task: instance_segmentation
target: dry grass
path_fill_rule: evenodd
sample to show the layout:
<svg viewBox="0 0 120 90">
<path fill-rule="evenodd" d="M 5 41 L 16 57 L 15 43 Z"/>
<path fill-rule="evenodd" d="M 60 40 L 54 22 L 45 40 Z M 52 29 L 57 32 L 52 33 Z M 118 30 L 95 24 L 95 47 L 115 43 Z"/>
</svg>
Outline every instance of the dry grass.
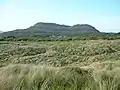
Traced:
<svg viewBox="0 0 120 90">
<path fill-rule="evenodd" d="M 120 90 L 120 41 L 118 40 L 90 40 L 88 41 L 80 41 L 58 42 L 60 41 L 52 42 L 0 42 L 0 66 L 1 64 L 0 73 L 0 90 Z"/>
<path fill-rule="evenodd" d="M 119 83 L 120 77 L 120 62 L 118 65 L 118 62 L 114 63 L 110 62 L 106 63 L 94 63 L 88 66 L 81 67 L 79 66 L 75 66 L 59 67 L 45 66 L 35 65 L 23 64 L 9 65 L 0 69 L 0 90 L 119 90 L 120 88 L 120 81 Z"/>
</svg>

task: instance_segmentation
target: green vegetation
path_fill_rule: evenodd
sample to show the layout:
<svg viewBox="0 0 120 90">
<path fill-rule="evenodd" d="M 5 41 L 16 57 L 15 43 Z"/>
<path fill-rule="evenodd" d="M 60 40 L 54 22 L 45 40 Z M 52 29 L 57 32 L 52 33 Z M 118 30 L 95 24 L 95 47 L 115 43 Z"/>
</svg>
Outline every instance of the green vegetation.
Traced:
<svg viewBox="0 0 120 90">
<path fill-rule="evenodd" d="M 35 40 L 26 40 L 28 41 L 22 40 L 14 40 L 17 38 L 13 37 L 8 37 L 6 38 L 10 40 L 6 40 L 0 41 L 0 90 L 120 90 L 120 41 L 119 39 L 113 40 L 101 40 L 103 39 L 95 40 L 81 40 L 74 38 L 67 40 L 63 40 L 63 41 L 59 39 L 56 41 L 44 41 L 40 40 L 38 41 L 37 42 L 38 38 L 34 41 Z M 29 38 L 32 39 L 34 38 Z"/>
<path fill-rule="evenodd" d="M 68 37 L 69 36 L 77 36 L 84 33 L 93 33 L 97 34 L 95 33 L 100 33 L 99 31 L 92 26 L 87 24 L 83 24 L 79 25 L 79 24 L 71 26 L 66 25 L 62 25 L 54 23 L 46 23 L 41 22 L 37 23 L 34 25 L 26 29 L 19 29 L 11 31 L 5 32 L 0 34 L 0 36 L 14 36 L 19 37 L 34 36 L 38 36 L 43 38 L 47 37 L 51 37 L 54 36 L 52 37 L 61 36 L 59 37 L 64 36 L 62 37 L 66 36 Z"/>
<path fill-rule="evenodd" d="M 64 36 L 58 37 L 60 36 L 52 37 L 47 37 L 43 38 L 39 36 L 33 36 L 35 35 L 31 36 L 19 37 L 12 36 L 8 36 L 2 37 L 1 35 L 0 40 L 1 41 L 38 41 L 36 42 L 45 41 L 68 41 L 83 40 L 117 40 L 118 39 L 119 41 L 120 37 L 120 34 L 118 33 L 105 33 L 93 34 L 89 34 L 85 33 L 87 34 L 79 34 L 78 36 L 70 37 Z"/>
</svg>

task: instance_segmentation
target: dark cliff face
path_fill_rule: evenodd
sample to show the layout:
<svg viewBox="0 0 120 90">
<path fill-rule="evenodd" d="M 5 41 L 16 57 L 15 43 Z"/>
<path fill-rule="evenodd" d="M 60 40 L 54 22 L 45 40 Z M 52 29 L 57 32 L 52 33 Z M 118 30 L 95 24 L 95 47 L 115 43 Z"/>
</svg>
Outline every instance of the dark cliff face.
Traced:
<svg viewBox="0 0 120 90">
<path fill-rule="evenodd" d="M 73 36 L 85 33 L 100 33 L 97 29 L 90 25 L 86 24 L 78 24 L 71 26 L 66 25 L 62 25 L 54 23 L 46 23 L 40 22 L 38 23 L 37 23 L 34 25 L 26 29 L 19 29 L 7 32 L 5 32 L 1 34 L 0 35 L 1 36 L 31 36 L 35 35 L 43 37 L 48 37 L 52 35 L 56 35 L 67 36 Z"/>
</svg>

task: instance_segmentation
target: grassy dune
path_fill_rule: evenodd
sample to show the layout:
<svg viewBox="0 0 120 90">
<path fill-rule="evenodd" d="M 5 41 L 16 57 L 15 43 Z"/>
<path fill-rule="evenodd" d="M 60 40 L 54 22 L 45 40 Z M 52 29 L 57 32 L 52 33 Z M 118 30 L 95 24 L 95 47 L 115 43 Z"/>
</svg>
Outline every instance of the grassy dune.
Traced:
<svg viewBox="0 0 120 90">
<path fill-rule="evenodd" d="M 49 41 L 39 42 L 22 42 L 15 41 L 17 42 L 8 42 L 4 41 L 0 42 L 0 90 L 120 90 L 120 40 L 88 40 L 83 41 L 55 41 L 47 42 Z"/>
</svg>

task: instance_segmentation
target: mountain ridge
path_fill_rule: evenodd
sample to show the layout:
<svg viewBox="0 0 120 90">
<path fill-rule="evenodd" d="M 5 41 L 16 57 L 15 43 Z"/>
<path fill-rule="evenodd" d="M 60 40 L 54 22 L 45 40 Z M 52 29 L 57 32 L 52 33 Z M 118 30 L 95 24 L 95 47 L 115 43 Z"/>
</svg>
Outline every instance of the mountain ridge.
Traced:
<svg viewBox="0 0 120 90">
<path fill-rule="evenodd" d="M 17 37 L 22 36 L 36 36 L 45 37 L 49 37 L 53 35 L 56 36 L 60 35 L 61 36 L 78 36 L 79 34 L 88 33 L 100 33 L 100 31 L 99 31 L 94 27 L 88 24 L 76 24 L 72 26 L 60 24 L 52 23 L 39 22 L 35 24 L 34 25 L 29 27 L 25 29 L 18 29 L 11 31 L 5 32 L 1 34 L 0 35 L 1 36 L 17 36 L 15 37 L 19 36 Z"/>
</svg>

